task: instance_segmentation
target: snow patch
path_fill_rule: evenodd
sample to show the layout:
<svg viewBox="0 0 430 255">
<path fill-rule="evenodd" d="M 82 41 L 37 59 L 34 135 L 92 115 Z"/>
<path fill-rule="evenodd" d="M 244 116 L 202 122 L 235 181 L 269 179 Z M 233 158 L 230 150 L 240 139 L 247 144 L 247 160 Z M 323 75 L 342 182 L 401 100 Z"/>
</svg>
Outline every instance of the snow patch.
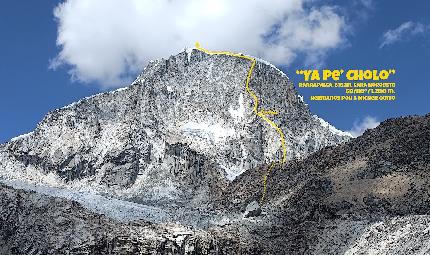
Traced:
<svg viewBox="0 0 430 255">
<path fill-rule="evenodd" d="M 255 57 L 251 55 L 245 54 L 240 52 L 236 53 L 239 54 L 253 58 L 258 62 L 259 62 L 268 66 L 276 70 L 282 77 L 286 77 L 288 79 L 290 78 L 282 71 L 274 65 L 267 61 L 260 58 Z M 187 48 L 186 50 L 188 50 Z"/>
<path fill-rule="evenodd" d="M 125 142 L 120 139 L 123 137 L 123 130 L 127 129 L 126 128 L 125 125 L 121 124 L 108 124 L 104 126 L 103 127 L 100 139 L 97 141 L 95 151 L 96 149 L 98 155 L 99 153 L 103 158 L 109 151 L 113 151 L 116 149 L 120 149 L 121 147 L 124 143 Z"/>
<path fill-rule="evenodd" d="M 108 93 L 113 93 L 111 94 L 115 93 L 127 90 L 129 87 L 128 86 L 126 87 L 119 88 L 113 91 L 112 91 Z"/>
<path fill-rule="evenodd" d="M 210 124 L 203 122 L 198 123 L 196 122 L 187 122 L 181 126 L 181 131 L 187 136 L 196 137 L 213 141 L 217 143 L 224 141 L 229 137 L 234 136 L 236 132 L 234 128 L 225 127 L 219 123 L 214 124 Z"/>
<path fill-rule="evenodd" d="M 165 153 L 166 149 L 165 147 L 166 145 L 164 140 L 157 138 L 153 139 L 150 140 L 152 147 L 151 153 L 151 157 L 158 160 L 164 158 Z"/>
<path fill-rule="evenodd" d="M 118 89 L 111 91 L 107 92 L 97 93 L 97 94 L 86 97 L 83 98 L 77 101 L 63 107 L 59 108 L 60 110 L 65 109 L 67 109 L 77 105 L 78 104 L 82 102 L 105 94 L 114 94 L 118 92 L 124 91 L 130 88 L 129 87 L 129 86 L 125 87 L 119 88 Z"/>
<path fill-rule="evenodd" d="M 239 107 L 240 108 L 235 109 L 234 110 L 232 106 L 229 107 L 229 112 L 234 119 L 235 122 L 237 122 L 242 119 L 244 118 L 245 112 L 244 98 L 243 94 L 240 94 L 239 99 L 239 103 L 238 101 Z"/>
<path fill-rule="evenodd" d="M 230 181 L 232 181 L 237 178 L 237 176 L 241 175 L 245 170 L 244 169 L 234 165 L 229 166 L 229 167 L 221 165 L 220 166 L 224 171 L 226 175 L 224 176 Z"/>
<path fill-rule="evenodd" d="M 10 140 L 11 142 L 23 139 L 27 137 L 28 137 L 34 133 L 33 131 L 25 134 L 23 134 L 13 138 Z"/>
<path fill-rule="evenodd" d="M 188 62 L 190 62 L 192 53 L 194 49 L 195 48 L 190 48 L 186 47 L 185 50 L 185 51 L 187 55 Z"/>
<path fill-rule="evenodd" d="M 249 56 L 264 64 L 271 67 L 279 72 L 280 75 L 288 79 L 290 78 L 282 71 L 274 65 L 267 61 L 262 59 L 251 56 Z"/>
</svg>

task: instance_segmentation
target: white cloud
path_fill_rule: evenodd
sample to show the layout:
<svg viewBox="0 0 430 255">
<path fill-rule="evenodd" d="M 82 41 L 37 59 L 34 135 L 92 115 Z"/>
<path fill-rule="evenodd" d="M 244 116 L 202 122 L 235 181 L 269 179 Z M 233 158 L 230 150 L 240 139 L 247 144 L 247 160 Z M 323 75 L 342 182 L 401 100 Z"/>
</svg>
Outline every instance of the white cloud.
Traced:
<svg viewBox="0 0 430 255">
<path fill-rule="evenodd" d="M 380 45 L 380 48 L 390 45 L 403 40 L 407 38 L 421 34 L 424 34 L 428 27 L 418 22 L 417 22 L 408 21 L 403 23 L 395 29 L 389 30 L 384 33 L 382 37 L 382 41 Z"/>
<path fill-rule="evenodd" d="M 242 52 L 260 57 L 279 65 L 289 65 L 299 54 L 304 56 L 304 63 L 315 64 L 322 61 L 328 51 L 342 45 L 346 27 L 343 16 L 332 6 L 319 6 L 305 7 L 315 3 L 315 0 L 267 0 L 263 1 L 253 0 L 184 0 L 180 1 L 162 0 L 67 0 L 55 7 L 54 14 L 58 22 L 58 31 L 57 44 L 60 48 L 59 54 L 51 63 L 52 69 L 62 65 L 68 66 L 73 79 L 83 82 L 98 82 L 105 86 L 117 86 L 129 79 L 128 75 L 140 71 L 149 60 L 168 56 L 176 53 L 185 47 L 192 47 L 197 40 L 208 49 Z"/>
<path fill-rule="evenodd" d="M 347 131 L 354 137 L 357 137 L 363 134 L 367 129 L 371 129 L 377 127 L 380 123 L 375 117 L 367 116 L 360 122 L 361 121 L 355 121 L 351 130 Z"/>
</svg>

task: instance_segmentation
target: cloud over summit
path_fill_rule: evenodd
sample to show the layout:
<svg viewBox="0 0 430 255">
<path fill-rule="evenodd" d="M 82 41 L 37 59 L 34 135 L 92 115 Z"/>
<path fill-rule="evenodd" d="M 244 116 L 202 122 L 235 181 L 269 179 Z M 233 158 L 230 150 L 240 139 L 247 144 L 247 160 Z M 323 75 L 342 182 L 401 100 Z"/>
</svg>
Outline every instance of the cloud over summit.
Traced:
<svg viewBox="0 0 430 255">
<path fill-rule="evenodd" d="M 320 62 L 329 50 L 337 47 L 342 44 L 346 25 L 343 18 L 333 6 L 309 6 L 308 2 L 316 2 L 309 0 L 294 0 L 290 1 L 272 0 L 261 1 L 253 0 L 190 0 L 176 1 L 162 0 L 158 1 L 146 0 L 67 0 L 55 7 L 54 14 L 58 22 L 58 31 L 57 44 L 60 50 L 57 56 L 51 63 L 51 67 L 66 66 L 74 79 L 83 82 L 97 82 L 105 87 L 121 86 L 145 66 L 149 60 L 168 56 L 176 53 L 185 47 L 191 47 L 198 40 L 204 47 L 215 50 L 226 50 L 241 52 L 260 57 L 279 65 L 288 65 L 300 54 L 309 65 Z"/>
</svg>

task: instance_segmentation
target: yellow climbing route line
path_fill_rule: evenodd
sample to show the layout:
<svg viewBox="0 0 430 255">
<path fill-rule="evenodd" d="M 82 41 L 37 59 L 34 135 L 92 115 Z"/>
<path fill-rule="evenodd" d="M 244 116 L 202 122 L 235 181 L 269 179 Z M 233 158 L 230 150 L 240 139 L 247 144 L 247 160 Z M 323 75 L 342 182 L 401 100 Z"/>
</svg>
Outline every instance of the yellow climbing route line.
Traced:
<svg viewBox="0 0 430 255">
<path fill-rule="evenodd" d="M 254 102 L 253 111 L 254 113 L 265 121 L 277 131 L 280 137 L 281 146 L 282 150 L 282 157 L 278 164 L 283 165 L 286 161 L 286 152 L 285 137 L 282 130 L 276 123 L 269 119 L 266 115 L 277 115 L 279 112 L 272 110 L 258 110 L 259 100 L 256 94 L 252 90 L 249 86 L 254 68 L 256 64 L 256 59 L 242 54 L 225 51 L 212 51 L 202 48 L 198 42 L 196 42 L 195 48 L 210 55 L 225 55 L 232 56 L 252 61 L 251 62 L 251 66 L 248 72 L 245 87 L 248 94 L 252 97 Z M 275 162 L 272 162 L 268 169 L 266 174 L 263 179 L 263 193 L 260 202 L 261 205 L 264 200 L 267 188 L 267 180 L 268 176 L 275 165 Z"/>
<path fill-rule="evenodd" d="M 260 200 L 260 205 L 263 204 L 265 196 L 266 196 L 267 188 L 267 181 L 268 177 L 270 174 L 274 166 L 275 166 L 275 162 L 272 162 L 269 166 L 266 173 L 263 178 L 263 193 Z"/>
</svg>

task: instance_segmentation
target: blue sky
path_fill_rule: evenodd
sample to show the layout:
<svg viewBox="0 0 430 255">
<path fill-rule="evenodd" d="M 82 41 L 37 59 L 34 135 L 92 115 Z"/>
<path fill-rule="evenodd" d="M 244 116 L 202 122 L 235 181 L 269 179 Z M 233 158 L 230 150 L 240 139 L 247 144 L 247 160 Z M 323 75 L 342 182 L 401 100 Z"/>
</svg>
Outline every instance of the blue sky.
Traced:
<svg viewBox="0 0 430 255">
<path fill-rule="evenodd" d="M 393 102 L 319 102 L 306 100 L 314 92 L 309 89 L 297 89 L 303 95 L 312 112 L 327 120 L 339 129 L 349 130 L 355 122 L 363 120 L 367 115 L 380 120 L 404 115 L 417 114 L 421 115 L 430 112 L 428 76 L 430 53 L 430 2 L 425 0 L 411 2 L 399 1 L 356 1 L 307 1 L 302 5 L 309 10 L 299 15 L 311 15 L 313 9 L 323 5 L 329 5 L 331 9 L 321 9 L 320 13 L 331 15 L 333 11 L 343 18 L 342 42 L 330 40 L 317 51 L 318 62 L 322 68 L 365 69 L 374 69 L 395 68 L 397 72 L 394 80 L 397 84 L 397 100 Z M 59 21 L 54 19 L 54 9 L 61 1 L 38 1 L 6 0 L 1 2 L 0 15 L 0 29 L 1 33 L 0 48 L 0 142 L 3 143 L 16 136 L 33 130 L 46 113 L 84 97 L 107 90 L 126 85 L 126 81 L 142 70 L 146 61 L 157 56 L 165 57 L 178 50 L 174 48 L 154 53 L 150 44 L 147 44 L 145 59 L 126 58 L 126 79 L 123 73 L 113 76 L 105 83 L 100 78 L 104 71 L 96 69 L 84 70 L 85 66 L 72 67 L 79 52 L 68 55 L 63 55 L 63 59 L 58 57 L 61 50 L 66 48 L 69 39 L 65 36 L 66 43 L 60 46 L 56 44 Z M 303 79 L 295 73 L 295 69 L 306 69 L 310 55 L 299 48 L 286 48 L 280 45 L 277 49 L 297 51 L 295 58 L 285 54 L 285 63 L 278 59 L 272 59 L 296 83 Z M 413 27 L 399 31 L 399 37 L 391 43 L 381 48 L 384 33 L 390 30 L 394 31 L 408 21 Z M 227 47 L 240 50 L 242 45 L 232 45 L 220 43 L 220 47 Z M 57 15 L 57 19 L 67 19 L 69 12 L 64 11 Z M 203 41 L 190 35 L 184 42 Z M 421 32 L 412 32 L 418 24 L 425 29 Z M 254 46 L 244 46 L 243 49 L 252 51 Z M 49 68 L 57 60 L 58 68 Z M 71 79 L 70 72 L 75 72 L 74 79 Z M 335 21 L 340 21 L 334 17 L 330 16 Z M 260 24 L 249 24 L 256 27 Z M 114 62 L 109 67 L 115 66 Z M 112 61 L 118 60 L 113 57 Z"/>
<path fill-rule="evenodd" d="M 343 49 L 338 49 L 331 53 L 325 62 L 324 68 L 331 69 L 339 68 L 350 69 L 396 69 L 396 73 L 393 77 L 396 84 L 397 101 L 377 102 L 338 102 L 316 101 L 308 102 L 312 111 L 327 120 L 340 129 L 349 130 L 355 121 L 360 121 L 367 116 L 372 116 L 380 121 L 394 117 L 417 114 L 422 115 L 430 112 L 430 103 L 429 99 L 430 87 L 428 81 L 430 62 L 430 33 L 428 29 L 424 34 L 414 36 L 407 33 L 401 41 L 379 49 L 382 35 L 388 30 L 393 29 L 408 21 L 418 22 L 430 26 L 430 1 L 415 1 L 411 2 L 395 0 L 397 1 L 373 1 L 373 9 L 368 11 L 367 19 L 353 21 L 352 36 L 348 37 L 348 46 Z M 299 91 L 304 97 L 312 95 L 313 91 L 305 88 L 300 88 Z M 302 81 L 301 77 L 291 71 L 286 71 L 294 81 Z M 301 69 L 300 63 L 294 68 Z"/>
</svg>

